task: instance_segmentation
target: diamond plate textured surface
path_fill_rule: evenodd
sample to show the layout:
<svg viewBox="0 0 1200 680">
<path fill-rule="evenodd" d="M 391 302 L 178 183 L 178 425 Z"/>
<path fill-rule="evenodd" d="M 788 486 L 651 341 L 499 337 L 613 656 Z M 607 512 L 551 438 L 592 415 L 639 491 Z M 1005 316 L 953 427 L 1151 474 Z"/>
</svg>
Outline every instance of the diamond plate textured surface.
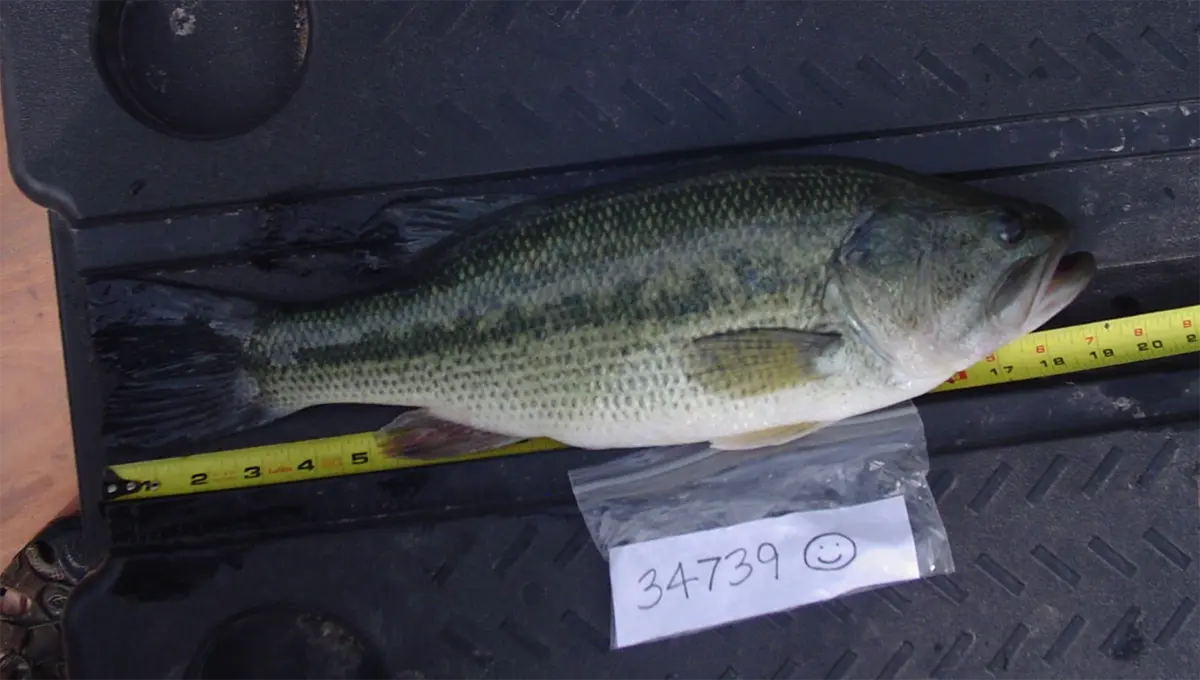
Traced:
<svg viewBox="0 0 1200 680">
<path fill-rule="evenodd" d="M 935 459 L 930 478 L 953 545 L 958 569 L 953 575 L 891 587 L 659 643 L 610 652 L 608 572 L 577 515 L 567 509 L 530 516 L 473 518 L 408 529 L 380 529 L 279 541 L 242 549 L 128 558 L 82 588 L 69 615 L 75 649 L 92 650 L 72 660 L 74 672 L 90 677 L 159 675 L 190 657 L 209 628 L 244 609 L 286 599 L 343 616 L 381 651 L 394 677 L 897 678 L 947 677 L 1192 678 L 1200 675 L 1197 641 L 1200 637 L 1197 488 L 1200 439 L 1193 424 L 989 450 Z M 162 621 L 171 621 L 172 639 L 155 655 L 137 655 L 136 642 Z M 98 631 L 122 631 L 113 641 Z"/>
<path fill-rule="evenodd" d="M 188 145 L 136 123 L 102 85 L 85 49 L 94 30 L 91 17 L 68 4 L 2 2 L 5 23 L 5 85 L 21 105 L 8 113 L 17 175 L 40 196 L 72 215 L 92 216 L 246 200 L 298 190 L 337 190 L 513 171 L 741 144 L 769 144 L 785 140 L 839 138 L 1100 107 L 1142 105 L 1200 95 L 1196 11 L 1186 2 L 954 3 L 876 2 L 548 2 L 437 1 L 325 3 L 313 15 L 311 55 L 302 84 L 285 109 L 257 130 L 218 143 Z M 55 60 L 48 78 L 44 44 L 48 41 L 80 56 Z M 201 27 L 189 40 L 222 40 Z M 159 159 L 148 176 L 146 158 Z"/>
</svg>

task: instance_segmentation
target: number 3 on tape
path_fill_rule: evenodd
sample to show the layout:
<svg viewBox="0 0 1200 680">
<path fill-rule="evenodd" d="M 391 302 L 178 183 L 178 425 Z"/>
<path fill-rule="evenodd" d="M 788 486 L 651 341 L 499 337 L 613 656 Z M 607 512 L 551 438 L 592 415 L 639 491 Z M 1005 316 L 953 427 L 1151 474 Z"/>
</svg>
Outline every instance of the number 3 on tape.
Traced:
<svg viewBox="0 0 1200 680">
<path fill-rule="evenodd" d="M 731 526 L 616 547 L 610 553 L 610 577 L 613 599 L 614 647 L 624 647 L 835 598 L 850 591 L 915 579 L 920 576 L 913 535 L 903 497 L 896 497 L 845 508 L 796 513 Z"/>
</svg>

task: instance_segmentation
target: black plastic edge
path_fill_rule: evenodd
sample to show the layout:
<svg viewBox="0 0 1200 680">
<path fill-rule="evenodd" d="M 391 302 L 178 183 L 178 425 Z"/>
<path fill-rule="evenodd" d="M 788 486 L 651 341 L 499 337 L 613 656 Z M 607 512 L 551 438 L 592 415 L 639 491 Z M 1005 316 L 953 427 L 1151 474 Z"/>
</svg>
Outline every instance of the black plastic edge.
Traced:
<svg viewBox="0 0 1200 680">
<path fill-rule="evenodd" d="M 59 316 L 64 354 L 65 375 L 68 387 L 68 407 L 75 451 L 75 464 L 78 483 L 83 532 L 82 552 L 89 564 L 98 561 L 108 549 L 109 527 L 99 511 L 102 489 L 95 481 L 103 477 L 105 465 L 103 456 L 100 452 L 101 411 L 94 407 L 100 397 L 98 378 L 93 362 L 86 302 L 87 296 L 86 281 L 78 274 L 74 238 L 76 233 L 65 218 L 53 212 L 48 212 L 52 254 L 57 279 Z"/>
</svg>

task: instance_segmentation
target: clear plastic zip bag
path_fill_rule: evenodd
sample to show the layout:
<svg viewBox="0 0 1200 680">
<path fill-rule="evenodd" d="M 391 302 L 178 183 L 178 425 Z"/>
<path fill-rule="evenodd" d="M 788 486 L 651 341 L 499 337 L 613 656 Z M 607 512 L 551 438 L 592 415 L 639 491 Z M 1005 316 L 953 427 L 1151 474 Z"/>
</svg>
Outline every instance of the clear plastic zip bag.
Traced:
<svg viewBox="0 0 1200 680">
<path fill-rule="evenodd" d="M 923 424 L 914 405 L 907 403 L 833 424 L 791 443 L 749 451 L 719 451 L 704 445 L 647 449 L 601 465 L 571 471 L 569 480 L 594 543 L 609 562 L 613 591 L 613 648 L 675 636 L 899 582 L 954 572 L 954 563 L 946 531 L 926 477 L 929 467 Z"/>
</svg>

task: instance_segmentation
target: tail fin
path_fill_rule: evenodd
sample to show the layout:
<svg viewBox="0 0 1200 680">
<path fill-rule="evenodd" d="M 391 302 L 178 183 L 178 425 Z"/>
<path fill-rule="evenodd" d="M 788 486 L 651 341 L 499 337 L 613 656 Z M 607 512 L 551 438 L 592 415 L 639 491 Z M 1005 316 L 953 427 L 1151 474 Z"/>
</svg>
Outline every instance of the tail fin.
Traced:
<svg viewBox="0 0 1200 680">
<path fill-rule="evenodd" d="M 258 307 L 252 303 L 186 288 L 142 282 L 106 282 L 93 284 L 103 290 L 93 296 L 93 339 L 98 360 L 107 364 L 117 383 L 105 401 L 102 432 L 109 447 L 153 448 L 175 443 L 207 439 L 245 429 L 278 417 L 260 404 L 260 388 L 250 369 L 246 348 L 253 333 Z"/>
</svg>

